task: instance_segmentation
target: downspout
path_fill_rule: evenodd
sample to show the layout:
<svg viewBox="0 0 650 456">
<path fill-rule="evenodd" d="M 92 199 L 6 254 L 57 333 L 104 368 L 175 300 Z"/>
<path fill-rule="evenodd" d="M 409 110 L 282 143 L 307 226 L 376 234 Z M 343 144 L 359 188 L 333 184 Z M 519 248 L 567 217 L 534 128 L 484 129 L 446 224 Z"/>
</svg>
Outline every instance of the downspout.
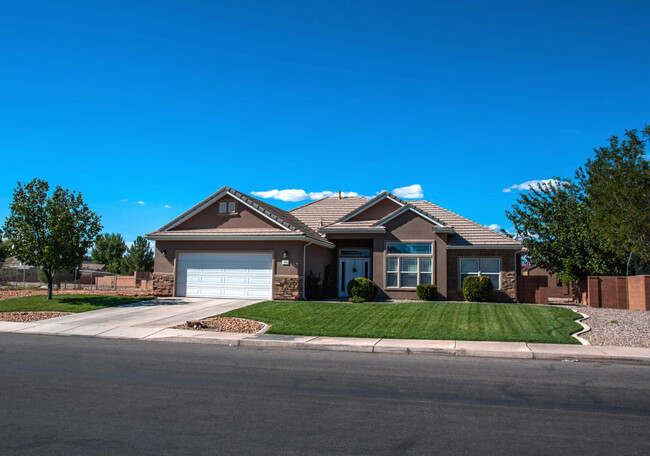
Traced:
<svg viewBox="0 0 650 456">
<path fill-rule="evenodd" d="M 303 300 L 306 300 L 306 296 L 305 292 L 306 288 L 305 284 L 306 280 L 306 250 L 309 245 L 313 244 L 313 243 L 312 239 L 306 244 L 304 245 L 303 250 L 303 272 L 302 276 L 303 280 L 302 285 L 302 296 Z"/>
</svg>

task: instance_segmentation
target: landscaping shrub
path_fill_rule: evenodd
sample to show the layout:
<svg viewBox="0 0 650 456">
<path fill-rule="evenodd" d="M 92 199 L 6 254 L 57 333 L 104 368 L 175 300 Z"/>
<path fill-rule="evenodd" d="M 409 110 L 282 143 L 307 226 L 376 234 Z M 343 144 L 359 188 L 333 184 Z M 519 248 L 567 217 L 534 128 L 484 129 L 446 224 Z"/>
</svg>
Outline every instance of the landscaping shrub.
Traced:
<svg viewBox="0 0 650 456">
<path fill-rule="evenodd" d="M 467 276 L 463 282 L 463 292 L 465 300 L 469 302 L 486 302 L 490 300 L 492 294 L 493 286 L 489 277 L 483 276 Z"/>
<path fill-rule="evenodd" d="M 350 281 L 347 285 L 347 289 L 348 295 L 352 298 L 356 297 L 360 297 L 367 301 L 372 301 L 376 297 L 378 290 L 377 285 L 372 281 L 365 278 L 359 277 Z"/>
<path fill-rule="evenodd" d="M 358 296 L 357 296 L 353 297 L 350 297 L 348 301 L 352 303 L 363 303 L 367 301 L 362 297 Z"/>
<path fill-rule="evenodd" d="M 418 299 L 426 301 L 435 301 L 437 298 L 437 286 L 432 284 L 421 284 L 416 287 L 416 291 Z"/>
<path fill-rule="evenodd" d="M 316 275 L 311 271 L 307 275 L 305 282 L 305 294 L 307 299 L 317 300 L 322 299 L 323 291 L 320 274 Z"/>
</svg>

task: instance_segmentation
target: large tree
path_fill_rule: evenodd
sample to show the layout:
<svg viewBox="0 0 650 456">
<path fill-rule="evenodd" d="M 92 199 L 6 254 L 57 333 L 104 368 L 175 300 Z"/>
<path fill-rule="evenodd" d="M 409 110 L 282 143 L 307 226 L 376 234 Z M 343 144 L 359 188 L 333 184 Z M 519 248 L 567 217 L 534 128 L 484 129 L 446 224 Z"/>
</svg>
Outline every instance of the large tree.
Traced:
<svg viewBox="0 0 650 456">
<path fill-rule="evenodd" d="M 122 260 L 124 255 L 127 250 L 127 246 L 121 234 L 115 233 L 106 233 L 97 237 L 95 244 L 91 252 L 91 256 L 93 263 L 105 264 L 105 270 L 115 273 L 122 273 Z"/>
<path fill-rule="evenodd" d="M 610 248 L 592 228 L 592 218 L 587 196 L 581 184 L 566 180 L 557 179 L 547 183 L 542 183 L 521 194 L 511 210 L 506 212 L 506 216 L 514 225 L 517 235 L 529 252 L 529 260 L 552 273 L 560 274 L 565 278 L 579 279 L 590 275 L 615 275 L 623 273 L 625 269 L 625 257 L 620 250 Z"/>
<path fill-rule="evenodd" d="M 101 229 L 100 216 L 91 211 L 79 192 L 70 191 L 59 186 L 48 196 L 50 188 L 48 182 L 37 178 L 26 184 L 17 183 L 10 209 L 10 215 L 6 219 L 3 229 L 7 239 L 12 245 L 12 253 L 19 261 L 40 268 L 45 275 L 48 285 L 48 299 L 52 299 L 53 277 L 56 272 L 63 269 L 72 270 L 80 265 L 85 254 L 92 245 Z"/>
<path fill-rule="evenodd" d="M 636 130 L 625 131 L 626 139 L 620 140 L 617 136 L 610 137 L 608 146 L 596 148 L 594 159 L 587 160 L 585 166 L 578 171 L 578 176 L 584 186 L 592 212 L 592 220 L 591 229 L 596 230 L 605 242 L 620 249 L 637 256 L 640 262 L 650 266 L 650 167 L 646 154 L 646 145 L 650 140 L 650 126 L 646 125 L 641 134 Z"/>
<path fill-rule="evenodd" d="M 122 263 L 122 273 L 130 275 L 137 271 L 153 271 L 154 254 L 148 242 L 144 236 L 138 236 L 124 257 Z"/>
</svg>

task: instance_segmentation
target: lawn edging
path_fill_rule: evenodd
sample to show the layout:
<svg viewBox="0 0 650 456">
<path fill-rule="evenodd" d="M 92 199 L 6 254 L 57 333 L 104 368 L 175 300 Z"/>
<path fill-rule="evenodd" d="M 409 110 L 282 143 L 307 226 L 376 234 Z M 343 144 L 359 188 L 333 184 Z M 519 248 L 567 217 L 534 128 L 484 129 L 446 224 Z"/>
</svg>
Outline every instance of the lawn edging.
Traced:
<svg viewBox="0 0 650 456">
<path fill-rule="evenodd" d="M 574 320 L 582 326 L 582 330 L 581 330 L 570 335 L 578 340 L 582 345 L 587 345 L 587 346 L 591 345 L 589 341 L 579 336 L 591 331 L 591 327 L 585 324 L 584 320 L 591 318 L 589 316 L 578 311 L 574 309 L 571 309 L 576 313 L 582 317 L 582 318 Z"/>
</svg>

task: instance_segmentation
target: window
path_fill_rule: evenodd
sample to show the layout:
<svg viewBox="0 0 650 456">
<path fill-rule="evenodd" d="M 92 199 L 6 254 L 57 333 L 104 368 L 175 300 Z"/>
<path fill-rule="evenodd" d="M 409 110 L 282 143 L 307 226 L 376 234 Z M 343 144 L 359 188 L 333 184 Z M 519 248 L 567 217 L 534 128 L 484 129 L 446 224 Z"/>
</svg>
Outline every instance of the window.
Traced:
<svg viewBox="0 0 650 456">
<path fill-rule="evenodd" d="M 219 213 L 226 213 L 227 211 L 227 203 L 225 202 L 220 202 L 219 205 Z"/>
<path fill-rule="evenodd" d="M 386 287 L 399 288 L 414 288 L 419 284 L 432 284 L 432 257 L 408 257 L 387 257 L 386 262 Z"/>
<path fill-rule="evenodd" d="M 412 254 L 427 255 L 431 255 L 432 251 L 432 247 L 431 243 L 387 243 L 387 254 Z"/>
<path fill-rule="evenodd" d="M 341 249 L 339 252 L 339 257 L 365 257 L 370 256 L 370 251 L 366 249 Z"/>
<path fill-rule="evenodd" d="M 469 276 L 484 276 L 489 277 L 495 290 L 500 289 L 500 258 L 460 258 L 460 276 L 459 289 L 461 289 L 465 278 Z"/>
<path fill-rule="evenodd" d="M 228 210 L 231 214 L 232 213 L 236 212 L 236 203 L 234 202 L 229 202 L 228 205 Z"/>
<path fill-rule="evenodd" d="M 492 282 L 494 291 L 500 289 L 500 258 L 480 258 L 480 264 L 481 268 L 480 275 L 489 277 Z"/>
</svg>

